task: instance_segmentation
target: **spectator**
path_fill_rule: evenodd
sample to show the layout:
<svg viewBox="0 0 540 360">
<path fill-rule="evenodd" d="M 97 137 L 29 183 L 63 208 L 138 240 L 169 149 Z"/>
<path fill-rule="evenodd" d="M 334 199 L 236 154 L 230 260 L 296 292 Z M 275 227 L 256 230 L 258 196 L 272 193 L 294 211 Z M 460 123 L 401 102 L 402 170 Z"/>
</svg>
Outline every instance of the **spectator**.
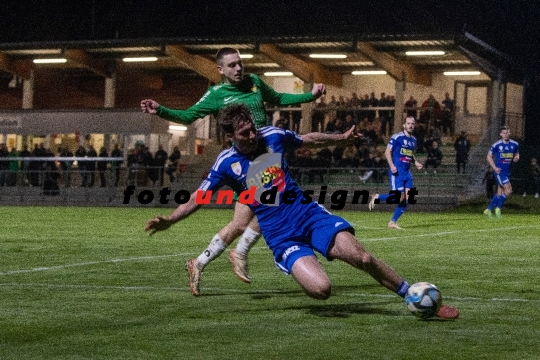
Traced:
<svg viewBox="0 0 540 360">
<path fill-rule="evenodd" d="M 87 185 L 89 187 L 93 187 L 95 182 L 95 179 L 96 161 L 91 160 L 93 161 L 86 161 L 85 167 L 89 177 L 89 181 Z M 97 158 L 98 155 L 93 145 L 89 145 L 88 150 L 85 155 L 89 158 Z"/>
<path fill-rule="evenodd" d="M 461 167 L 464 174 L 465 172 L 466 164 L 468 160 L 471 144 L 469 140 L 466 135 L 466 131 L 461 131 L 461 133 L 454 143 L 454 148 L 456 152 L 456 166 L 457 172 L 459 175 Z"/>
<path fill-rule="evenodd" d="M 106 177 L 107 165 L 107 161 L 102 160 L 97 162 L 97 168 L 99 173 L 100 179 L 100 187 L 106 187 Z M 108 154 L 106 149 L 103 145 L 100 149 L 99 156 L 100 158 L 104 158 L 108 157 Z"/>
<path fill-rule="evenodd" d="M 177 170 L 179 161 L 181 157 L 181 154 L 179 150 L 178 146 L 175 146 L 172 153 L 169 157 L 169 163 L 166 170 L 166 174 L 169 175 L 170 181 L 170 183 L 174 183 L 175 179 L 174 175 Z"/>
<path fill-rule="evenodd" d="M 297 132 L 301 131 L 300 130 L 300 125 L 302 118 L 302 111 L 294 110 L 295 111 L 291 111 L 292 127 L 292 131 Z M 291 107 L 297 107 L 301 106 L 298 104 L 294 104 L 296 105 L 291 105 Z"/>
<path fill-rule="evenodd" d="M 534 197 L 537 198 L 539 197 L 540 189 L 540 167 L 537 163 L 537 159 L 535 158 L 531 158 L 531 160 L 528 171 L 529 172 L 530 184 L 534 185 L 534 190 L 535 194 Z M 523 194 L 524 198 L 527 195 L 525 190 Z"/>
<path fill-rule="evenodd" d="M 8 164 L 8 170 L 6 180 L 6 185 L 9 186 L 15 186 L 17 182 L 17 175 L 19 168 L 19 161 L 17 160 L 10 160 Z M 10 152 L 8 154 L 8 158 L 13 158 L 18 157 L 18 154 L 15 148 L 12 148 Z"/>
<path fill-rule="evenodd" d="M 73 160 L 63 159 L 60 162 L 60 167 L 62 171 L 62 175 L 65 187 L 70 187 L 71 185 L 71 169 L 73 164 Z M 62 147 L 59 155 L 60 157 L 69 158 L 73 157 L 73 153 L 68 149 L 70 148 L 66 145 Z"/>
<path fill-rule="evenodd" d="M 22 173 L 22 177 L 21 182 L 24 186 L 29 184 L 29 176 L 28 172 L 29 168 L 29 161 L 27 160 L 23 160 L 21 164 Z M 26 158 L 31 156 L 31 152 L 28 150 L 28 146 L 24 145 L 22 150 L 20 154 L 20 157 L 22 157 Z"/>
<path fill-rule="evenodd" d="M 442 102 L 443 107 L 442 107 L 440 123 L 443 134 L 448 135 L 453 134 L 453 122 L 454 104 L 454 100 L 450 98 L 450 96 L 448 92 L 445 93 L 445 98 Z"/>
<path fill-rule="evenodd" d="M 420 116 L 420 120 L 423 124 L 427 124 L 431 127 L 436 125 L 437 121 L 440 117 L 440 105 L 438 101 L 434 97 L 431 93 L 428 98 L 423 102 Z"/>
<path fill-rule="evenodd" d="M 158 175 L 156 169 L 153 165 L 154 161 L 153 157 L 149 150 L 149 148 L 145 145 L 141 145 L 140 152 L 139 162 L 140 166 L 140 170 L 139 174 L 138 183 L 140 186 L 144 186 L 148 185 L 148 180 L 150 180 L 154 186 L 157 183 Z"/>
<path fill-rule="evenodd" d="M 9 166 L 7 160 L 1 159 L 2 158 L 7 158 L 9 153 L 7 147 L 4 143 L 0 143 L 0 186 L 5 186 L 6 184 L 7 175 Z"/>
<path fill-rule="evenodd" d="M 157 169 L 159 176 L 160 186 L 164 186 L 163 185 L 165 166 L 168 156 L 167 152 L 163 149 L 163 145 L 159 144 L 158 149 L 154 155 L 154 166 L 158 168 Z"/>
<path fill-rule="evenodd" d="M 111 164 L 111 173 L 114 173 L 115 178 L 114 181 L 114 186 L 117 188 L 120 177 L 120 170 L 122 163 L 122 161 L 112 161 Z M 112 152 L 111 153 L 111 157 L 119 158 L 123 157 L 123 153 L 122 152 L 119 148 L 119 144 L 115 144 Z"/>
<path fill-rule="evenodd" d="M 495 194 L 495 189 L 497 185 L 497 183 L 493 169 L 489 166 L 488 166 L 485 173 L 482 183 L 483 184 L 485 184 L 486 188 L 486 195 L 489 202 Z"/>
<path fill-rule="evenodd" d="M 363 168 L 367 168 L 363 175 L 359 176 L 359 179 L 365 184 L 368 179 L 373 178 L 377 182 L 382 182 L 384 174 L 387 170 L 387 164 L 380 152 L 374 149 L 372 149 L 369 153 L 368 157 L 360 164 Z"/>
<path fill-rule="evenodd" d="M 411 116 L 415 118 L 416 119 L 418 119 L 417 112 L 417 108 L 418 104 L 416 98 L 415 100 L 413 96 L 410 96 L 409 100 L 406 101 L 404 105 L 405 111 L 407 115 L 407 116 Z"/>
<path fill-rule="evenodd" d="M 391 130 L 388 132 L 392 133 L 392 129 L 389 125 L 388 127 L 389 119 L 389 114 L 388 110 L 379 110 L 379 119 L 381 123 L 381 129 L 380 134 L 383 136 L 387 136 L 387 127 Z M 386 95 L 383 91 L 380 96 L 380 98 L 378 104 L 379 107 L 386 107 L 390 106 Z"/>
<path fill-rule="evenodd" d="M 371 92 L 369 99 L 369 107 L 375 107 L 379 106 L 379 100 L 375 97 L 375 93 L 373 92 Z M 369 123 L 370 122 L 373 122 L 376 116 L 376 110 L 369 110 L 367 114 Z"/>
<path fill-rule="evenodd" d="M 87 162 L 83 160 L 77 160 L 79 172 L 81 176 L 81 187 L 87 187 L 88 185 L 88 177 L 87 166 Z M 77 149 L 75 153 L 75 157 L 80 158 L 85 158 L 86 156 L 86 151 L 85 149 L 81 144 L 78 149 Z"/>
<path fill-rule="evenodd" d="M 417 146 L 416 153 L 424 153 L 426 148 L 425 145 L 426 127 L 422 124 L 418 124 L 414 131 L 413 135 L 414 135 L 417 140 Z"/>
<path fill-rule="evenodd" d="M 323 132 L 324 130 L 325 108 L 326 110 L 327 105 L 325 101 L 325 96 L 321 96 L 319 99 L 319 102 L 315 103 L 315 107 L 312 113 L 312 132 Z"/>
<path fill-rule="evenodd" d="M 342 159 L 339 165 L 337 166 L 346 167 L 358 167 L 359 165 L 359 160 L 357 156 L 358 152 L 356 148 L 353 144 L 349 144 L 344 150 L 343 152 Z"/>
<path fill-rule="evenodd" d="M 427 156 L 424 166 L 426 169 L 430 166 L 432 166 L 435 170 L 433 171 L 434 175 L 437 171 L 436 170 L 441 163 L 442 161 L 443 155 L 440 149 L 439 148 L 439 144 L 436 140 L 432 141 L 431 147 L 428 149 Z M 428 173 L 425 170 L 424 173 Z"/>
</svg>

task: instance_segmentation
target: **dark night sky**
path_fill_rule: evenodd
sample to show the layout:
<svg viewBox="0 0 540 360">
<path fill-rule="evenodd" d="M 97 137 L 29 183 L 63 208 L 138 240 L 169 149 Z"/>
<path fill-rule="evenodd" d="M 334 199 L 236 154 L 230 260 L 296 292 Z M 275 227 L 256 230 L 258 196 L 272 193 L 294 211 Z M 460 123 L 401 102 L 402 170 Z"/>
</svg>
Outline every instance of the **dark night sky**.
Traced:
<svg viewBox="0 0 540 360">
<path fill-rule="evenodd" d="M 414 1 L 410 0 L 388 0 L 368 1 L 352 0 L 336 1 L 314 0 L 238 0 L 234 1 L 150 0 L 34 0 L 30 1 L 12 0 L 1 0 L 0 5 L 0 42 L 59 41 L 151 38 L 156 37 L 300 35 L 367 33 L 424 33 L 443 32 L 458 33 L 464 26 L 469 32 L 502 51 L 514 56 L 540 52 L 540 0 L 455 0 L 451 1 L 433 0 Z"/>
</svg>

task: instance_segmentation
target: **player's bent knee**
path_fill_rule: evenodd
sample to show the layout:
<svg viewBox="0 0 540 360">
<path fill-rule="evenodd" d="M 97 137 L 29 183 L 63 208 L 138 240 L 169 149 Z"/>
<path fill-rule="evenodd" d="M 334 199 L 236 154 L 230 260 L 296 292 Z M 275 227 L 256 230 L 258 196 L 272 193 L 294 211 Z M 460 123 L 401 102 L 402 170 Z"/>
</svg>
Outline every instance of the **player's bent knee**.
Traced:
<svg viewBox="0 0 540 360">
<path fill-rule="evenodd" d="M 305 289 L 306 293 L 311 297 L 315 299 L 321 300 L 325 300 L 329 298 L 331 294 L 331 286 L 328 284 L 327 286 L 323 286 L 312 289 Z"/>
</svg>

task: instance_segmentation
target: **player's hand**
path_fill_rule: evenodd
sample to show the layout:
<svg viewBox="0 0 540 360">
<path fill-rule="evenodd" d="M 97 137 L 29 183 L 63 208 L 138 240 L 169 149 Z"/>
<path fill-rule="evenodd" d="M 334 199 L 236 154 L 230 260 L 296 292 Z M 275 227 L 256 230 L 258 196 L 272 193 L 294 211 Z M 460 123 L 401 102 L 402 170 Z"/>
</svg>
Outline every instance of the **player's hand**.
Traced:
<svg viewBox="0 0 540 360">
<path fill-rule="evenodd" d="M 353 140 L 362 137 L 363 135 L 355 132 L 356 126 L 352 126 L 349 130 L 344 133 L 343 132 L 343 136 L 344 140 Z"/>
<path fill-rule="evenodd" d="M 494 170 L 494 171 L 496 174 L 500 174 L 501 170 L 501 168 L 496 167 Z"/>
<path fill-rule="evenodd" d="M 156 114 L 157 112 L 158 107 L 159 109 L 160 104 L 153 100 L 149 99 L 143 99 L 140 104 L 142 112 L 152 114 Z"/>
<path fill-rule="evenodd" d="M 312 94 L 316 99 L 326 94 L 326 90 L 325 85 L 321 83 L 316 83 L 318 84 L 314 84 L 312 90 Z"/>
<path fill-rule="evenodd" d="M 171 226 L 175 223 L 174 222 L 163 216 L 156 216 L 156 217 L 147 221 L 145 226 L 144 231 L 149 232 L 149 236 L 153 235 L 156 232 L 166 230 Z"/>
<path fill-rule="evenodd" d="M 417 161 L 416 160 L 415 165 L 418 170 L 422 170 L 423 166 L 423 164 Z"/>
</svg>

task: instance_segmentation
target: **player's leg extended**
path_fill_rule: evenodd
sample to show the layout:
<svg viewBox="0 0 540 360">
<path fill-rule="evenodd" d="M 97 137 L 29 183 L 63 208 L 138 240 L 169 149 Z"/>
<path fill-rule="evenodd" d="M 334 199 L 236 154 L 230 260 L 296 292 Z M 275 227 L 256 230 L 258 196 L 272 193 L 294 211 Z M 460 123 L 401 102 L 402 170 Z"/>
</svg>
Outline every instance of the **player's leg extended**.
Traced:
<svg viewBox="0 0 540 360">
<path fill-rule="evenodd" d="M 349 231 L 342 231 L 337 233 L 328 253 L 328 257 L 341 260 L 360 270 L 364 271 L 374 278 L 378 282 L 385 287 L 390 290 L 397 293 L 403 298 L 408 290 L 408 284 L 401 276 L 385 263 L 371 255 L 355 237 Z"/>
<path fill-rule="evenodd" d="M 190 259 L 186 264 L 186 269 L 188 272 L 188 284 L 193 295 L 196 296 L 200 295 L 200 281 L 204 269 L 209 263 L 222 254 L 229 244 L 233 242 L 236 238 L 242 234 L 248 225 L 253 215 L 253 214 L 247 205 L 243 205 L 237 202 L 232 220 L 214 236 L 207 248 L 195 259 Z M 249 212 L 246 219 L 246 213 L 244 208 L 248 208 Z"/>
<path fill-rule="evenodd" d="M 291 274 L 297 283 L 300 285 L 307 295 L 313 298 L 323 300 L 327 299 L 331 294 L 331 284 L 327 274 L 322 266 L 316 256 L 310 255 L 308 256 L 303 256 L 297 259 L 294 263 L 291 270 Z"/>
<path fill-rule="evenodd" d="M 371 196 L 370 202 L 368 204 L 368 209 L 371 210 L 373 209 L 375 205 L 385 201 L 392 195 L 390 194 L 380 194 L 376 193 Z M 390 191 L 395 190 L 395 182 L 396 176 L 392 174 L 391 170 L 389 168 L 388 170 L 388 175 L 389 179 Z"/>
<path fill-rule="evenodd" d="M 342 231 L 337 234 L 333 243 L 328 253 L 329 257 L 341 260 L 357 268 L 366 272 L 382 285 L 404 299 L 410 286 L 400 275 L 387 264 L 371 255 L 355 237 L 347 231 Z M 455 319 L 459 317 L 459 311 L 453 307 L 443 304 L 435 316 L 446 319 Z"/>
<path fill-rule="evenodd" d="M 235 223 L 241 228 L 245 228 L 239 241 L 235 249 L 231 250 L 229 255 L 233 268 L 233 272 L 237 275 L 239 279 L 248 283 L 252 281 L 248 271 L 248 263 L 247 256 L 249 251 L 255 244 L 261 236 L 259 225 L 257 220 L 249 206 L 237 203 L 235 210 L 235 217 L 238 220 L 233 219 L 233 223 Z"/>
</svg>

